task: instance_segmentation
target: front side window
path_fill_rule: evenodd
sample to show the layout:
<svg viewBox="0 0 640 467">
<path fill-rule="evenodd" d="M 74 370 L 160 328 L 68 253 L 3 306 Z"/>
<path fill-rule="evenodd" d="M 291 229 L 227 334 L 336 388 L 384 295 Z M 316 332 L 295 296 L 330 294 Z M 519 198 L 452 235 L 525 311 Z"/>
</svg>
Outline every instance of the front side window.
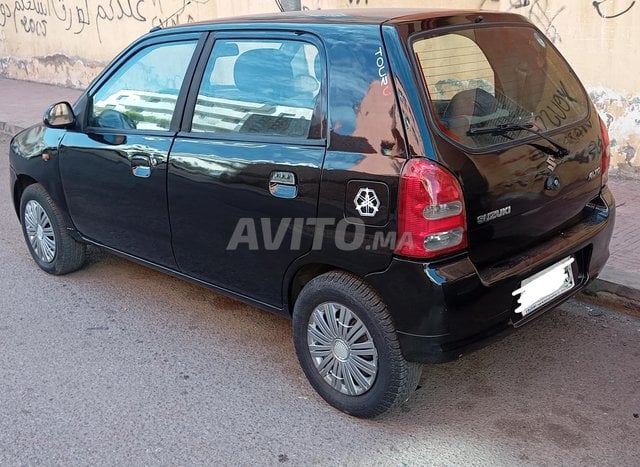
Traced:
<svg viewBox="0 0 640 467">
<path fill-rule="evenodd" d="M 116 129 L 158 130 L 163 131 L 169 130 L 180 89 L 197 43 L 196 41 L 185 41 L 151 46 L 142 50 L 132 57 L 97 91 L 93 97 L 89 124 L 93 127 Z"/>
<path fill-rule="evenodd" d="M 448 137 L 472 149 L 479 149 L 529 137 L 529 132 L 521 131 L 499 134 L 473 134 L 473 129 L 488 129 L 504 124 L 533 124 L 536 130 L 550 130 L 574 123 L 584 118 L 588 112 L 587 97 L 581 85 L 562 57 L 540 33 L 529 27 L 495 27 L 465 29 L 416 40 L 412 45 L 429 98 L 432 112 L 439 127 Z"/>
<path fill-rule="evenodd" d="M 309 43 L 291 40 L 220 40 L 216 41 L 199 90 L 191 128 L 192 132 L 229 133 L 243 133 L 300 138 L 319 138 L 319 132 L 314 123 L 320 100 L 322 66 L 317 47 Z"/>
</svg>

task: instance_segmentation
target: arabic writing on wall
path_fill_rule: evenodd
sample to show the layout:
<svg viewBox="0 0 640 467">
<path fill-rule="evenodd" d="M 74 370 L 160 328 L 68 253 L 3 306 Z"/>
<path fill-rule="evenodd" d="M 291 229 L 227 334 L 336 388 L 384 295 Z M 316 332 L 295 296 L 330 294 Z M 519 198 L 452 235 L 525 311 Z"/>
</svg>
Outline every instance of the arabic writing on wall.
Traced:
<svg viewBox="0 0 640 467">
<path fill-rule="evenodd" d="M 210 0 L 184 1 L 177 11 L 165 12 L 161 0 L 99 0 L 95 1 L 83 0 L 0 0 L 0 29 L 11 28 L 16 35 L 46 38 L 51 30 L 76 35 L 96 34 L 99 43 L 103 42 L 105 29 L 109 23 L 148 23 L 149 27 L 158 25 L 170 16 L 168 23 L 172 25 L 196 21 L 194 17 L 189 11 L 190 4 L 206 4 Z"/>
</svg>

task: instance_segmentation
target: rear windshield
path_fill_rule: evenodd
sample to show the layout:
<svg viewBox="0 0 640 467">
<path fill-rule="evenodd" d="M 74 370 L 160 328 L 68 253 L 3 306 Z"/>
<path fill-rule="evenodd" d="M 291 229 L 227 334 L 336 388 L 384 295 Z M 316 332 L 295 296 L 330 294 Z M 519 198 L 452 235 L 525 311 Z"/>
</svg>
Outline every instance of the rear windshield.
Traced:
<svg viewBox="0 0 640 467">
<path fill-rule="evenodd" d="M 492 134 L 469 135 L 469 130 L 486 129 L 504 124 L 533 124 L 535 129 L 546 131 L 574 123 L 588 116 L 588 107 L 586 93 L 565 61 L 542 34 L 530 27 L 511 27 L 497 26 L 464 29 L 419 39 L 413 42 L 413 50 L 427 89 L 436 123 L 447 136 L 463 145 L 473 149 L 480 149 L 531 136 L 530 132 L 520 131 L 500 135 Z"/>
</svg>

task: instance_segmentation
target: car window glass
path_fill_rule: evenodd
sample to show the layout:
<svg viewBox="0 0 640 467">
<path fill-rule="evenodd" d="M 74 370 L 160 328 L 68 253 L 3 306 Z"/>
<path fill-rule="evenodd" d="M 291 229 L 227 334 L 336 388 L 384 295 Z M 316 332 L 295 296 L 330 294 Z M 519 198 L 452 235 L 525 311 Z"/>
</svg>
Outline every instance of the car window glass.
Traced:
<svg viewBox="0 0 640 467">
<path fill-rule="evenodd" d="M 475 42 L 465 36 L 454 34 L 448 34 L 443 36 L 436 36 L 426 41 L 419 42 L 416 46 L 416 50 L 427 84 L 429 93 L 434 101 L 448 101 L 457 93 L 466 89 L 481 88 L 492 94 L 495 94 L 495 77 L 494 72 L 485 55 Z"/>
<path fill-rule="evenodd" d="M 494 127 L 503 124 L 533 124 L 538 130 L 550 130 L 577 122 L 588 114 L 587 95 L 568 65 L 546 38 L 533 28 L 500 26 L 467 29 L 417 40 L 412 46 L 429 96 L 432 111 L 438 125 L 447 136 L 471 148 L 482 148 L 528 137 L 530 133 L 523 130 L 505 134 L 469 134 L 470 130 Z"/>
<path fill-rule="evenodd" d="M 322 67 L 317 48 L 313 45 L 302 41 L 278 40 L 218 40 L 215 44 L 200 87 L 191 128 L 195 132 L 230 133 L 247 133 L 274 136 L 316 138 L 312 126 L 320 95 Z"/>
<path fill-rule="evenodd" d="M 132 57 L 95 93 L 90 118 L 90 126 L 96 127 L 118 129 L 159 130 L 169 130 L 180 89 L 197 42 L 193 40 L 147 47 Z"/>
</svg>

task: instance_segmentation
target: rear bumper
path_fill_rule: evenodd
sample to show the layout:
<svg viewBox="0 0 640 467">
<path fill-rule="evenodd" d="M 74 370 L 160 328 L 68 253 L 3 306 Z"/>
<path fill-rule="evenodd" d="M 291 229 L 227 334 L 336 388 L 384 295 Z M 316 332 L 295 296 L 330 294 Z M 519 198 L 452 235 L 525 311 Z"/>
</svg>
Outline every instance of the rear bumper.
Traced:
<svg viewBox="0 0 640 467">
<path fill-rule="evenodd" d="M 615 200 L 609 189 L 605 187 L 597 204 L 587 207 L 583 221 L 554 238 L 499 264 L 478 271 L 466 255 L 435 263 L 427 263 L 395 258 L 385 271 L 367 276 L 367 280 L 382 296 L 388 306 L 395 323 L 404 357 L 411 361 L 424 362 L 441 362 L 451 360 L 485 343 L 487 339 L 520 326 L 570 298 L 583 288 L 600 273 L 609 256 L 609 244 L 615 221 Z M 567 257 L 572 255 L 576 260 L 574 268 L 576 287 L 523 319 L 514 312 L 517 305 L 512 293 L 524 279 Z"/>
</svg>

